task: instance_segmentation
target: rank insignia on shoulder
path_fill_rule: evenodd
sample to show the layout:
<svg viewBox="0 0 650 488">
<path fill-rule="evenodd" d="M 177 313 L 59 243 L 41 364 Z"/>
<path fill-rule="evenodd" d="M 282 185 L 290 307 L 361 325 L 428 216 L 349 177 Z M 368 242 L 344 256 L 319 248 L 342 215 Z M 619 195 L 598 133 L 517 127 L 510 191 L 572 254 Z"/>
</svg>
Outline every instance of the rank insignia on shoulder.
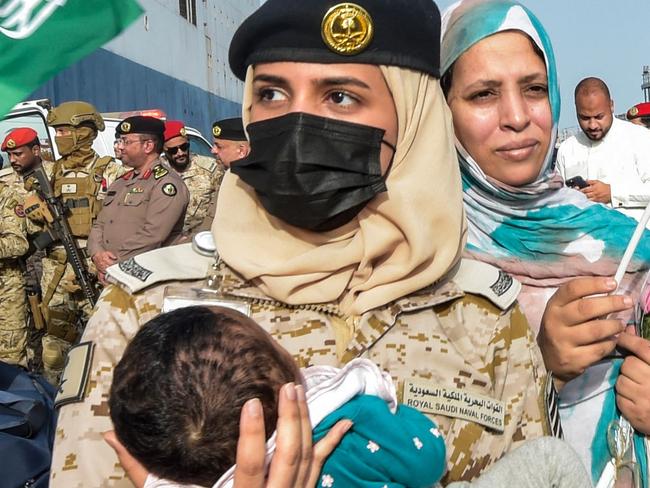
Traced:
<svg viewBox="0 0 650 488">
<path fill-rule="evenodd" d="M 161 165 L 158 165 L 153 168 L 153 173 L 154 179 L 158 180 L 168 174 L 169 172 L 165 167 Z"/>
<path fill-rule="evenodd" d="M 67 355 L 66 364 L 60 386 L 55 401 L 55 407 L 59 407 L 66 404 L 82 401 L 85 397 L 86 389 L 89 378 L 93 352 L 94 347 L 92 342 L 83 342 L 70 349 Z"/>
<path fill-rule="evenodd" d="M 17 216 L 21 218 L 25 218 L 25 212 L 23 206 L 24 205 L 17 205 L 14 207 L 14 211 Z"/>
<path fill-rule="evenodd" d="M 177 190 L 175 186 L 171 183 L 166 183 L 168 184 L 163 185 L 162 190 L 165 195 L 171 196 L 175 196 L 177 192 Z"/>
</svg>

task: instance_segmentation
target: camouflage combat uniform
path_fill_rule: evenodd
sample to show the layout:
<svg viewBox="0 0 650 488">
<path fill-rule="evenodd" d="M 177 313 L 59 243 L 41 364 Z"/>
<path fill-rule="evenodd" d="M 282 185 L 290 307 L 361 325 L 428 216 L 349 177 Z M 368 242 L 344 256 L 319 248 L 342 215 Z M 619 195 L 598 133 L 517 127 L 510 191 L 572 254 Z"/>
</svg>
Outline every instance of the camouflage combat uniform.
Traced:
<svg viewBox="0 0 650 488">
<path fill-rule="evenodd" d="M 24 267 L 25 288 L 38 297 L 42 296 L 40 288 L 43 272 L 42 263 L 46 254 L 44 250 L 31 249 L 30 253 L 23 258 Z M 41 339 L 46 330 L 37 330 L 31 313 L 28 313 L 28 334 L 27 359 L 29 370 L 41 372 L 42 368 L 41 355 Z M 11 166 L 0 171 L 0 181 L 10 186 L 12 191 L 23 200 L 33 192 L 26 189 L 23 177 L 14 171 Z M 31 241 L 36 234 L 42 231 L 41 226 L 26 218 L 25 222 L 28 241 Z M 52 162 L 44 161 L 42 163 L 47 172 L 51 173 Z"/>
<path fill-rule="evenodd" d="M 195 154 L 192 154 L 189 167 L 181 173 L 179 173 L 190 193 L 190 200 L 186 212 L 183 230 L 183 234 L 190 236 L 198 232 L 200 226 L 204 220 L 211 206 L 212 202 L 216 200 L 219 186 L 224 173 L 223 167 L 212 158 Z"/>
<path fill-rule="evenodd" d="M 19 263 L 18 258 L 26 253 L 28 249 L 25 219 L 21 198 L 13 191 L 11 186 L 0 181 L 0 211 L 1 215 L 0 230 L 0 360 L 8 363 L 26 365 L 26 360 L 25 356 L 28 332 L 26 317 L 26 299 L 23 273 Z"/>
<path fill-rule="evenodd" d="M 369 358 L 392 375 L 402 402 L 416 390 L 445 391 L 452 398 L 454 389 L 461 389 L 478 403 L 490 399 L 501 405 L 504 423 L 500 431 L 477 422 L 464 420 L 452 413 L 433 417 L 445 434 L 449 465 L 444 482 L 475 477 L 503 455 L 526 440 L 548 434 L 551 428 L 546 406 L 546 390 L 549 381 L 537 346 L 518 305 L 510 303 L 502 310 L 478 295 L 466 293 L 453 281 L 446 281 L 355 317 L 344 317 L 335 304 L 289 306 L 269 299 L 222 264 L 220 294 L 225 298 L 252 304 L 252 318 L 272 334 L 293 356 L 301 367 L 312 365 L 341 365 L 357 357 Z M 102 439 L 102 432 L 112 429 L 108 411 L 108 398 L 113 369 L 129 341 L 143 324 L 160 313 L 165 284 L 131 295 L 115 285 L 105 288 L 82 339 L 94 343 L 94 351 L 84 401 L 63 406 L 60 411 L 52 468 L 51 487 L 131 487 L 111 449 Z M 184 286 L 191 287 L 193 282 L 185 282 Z"/>
<path fill-rule="evenodd" d="M 77 283 L 73 268 L 68 262 L 64 246 L 56 245 L 47 251 L 47 255 L 43 260 L 43 269 L 41 283 L 43 314 L 47 322 L 47 334 L 43 339 L 45 370 L 45 376 L 54 383 L 64 363 L 66 351 L 79 334 L 79 321 L 85 322 L 89 316 L 92 308 Z M 70 210 L 68 222 L 80 248 L 83 253 L 92 223 L 101 209 L 101 203 L 106 195 L 108 186 L 125 172 L 123 166 L 111 158 L 101 158 L 97 155 L 85 166 L 66 169 L 60 159 L 55 163 L 53 169 L 53 186 L 54 192 Z M 86 261 L 87 269 L 92 271 L 95 267 L 89 257 Z"/>
</svg>

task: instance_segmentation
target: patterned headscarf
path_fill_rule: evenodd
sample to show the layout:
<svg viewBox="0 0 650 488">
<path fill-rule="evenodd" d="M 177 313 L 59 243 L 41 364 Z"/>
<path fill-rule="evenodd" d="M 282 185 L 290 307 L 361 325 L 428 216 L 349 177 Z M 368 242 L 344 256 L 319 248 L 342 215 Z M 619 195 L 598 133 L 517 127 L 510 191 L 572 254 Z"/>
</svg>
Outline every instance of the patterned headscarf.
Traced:
<svg viewBox="0 0 650 488">
<path fill-rule="evenodd" d="M 540 286 L 556 285 L 576 276 L 597 275 L 613 275 L 636 225 L 636 221 L 604 205 L 591 202 L 581 193 L 563 186 L 563 182 L 554 165 L 553 156 L 560 110 L 560 99 L 554 54 L 548 35 L 539 21 L 527 8 L 512 0 L 464 0 L 453 5 L 443 15 L 443 33 L 441 53 L 441 69 L 444 74 L 462 54 L 479 41 L 498 32 L 517 30 L 527 35 L 543 53 L 548 75 L 549 99 L 553 123 L 551 142 L 539 175 L 533 182 L 519 187 L 513 187 L 487 176 L 465 148 L 457 141 L 457 148 L 463 184 L 464 202 L 469 222 L 467 252 L 475 258 L 492 263 L 515 275 L 524 283 Z M 650 239 L 642 239 L 629 270 L 647 269 L 650 261 Z"/>
<path fill-rule="evenodd" d="M 524 287 L 520 298 L 523 306 L 528 298 L 530 307 L 523 308 L 534 327 L 545 305 L 544 292 L 574 277 L 594 275 L 613 275 L 638 222 L 604 205 L 591 202 L 580 192 L 565 187 L 554 166 L 553 155 L 560 110 L 560 100 L 554 55 L 548 35 L 536 17 L 525 7 L 513 0 L 461 0 L 444 13 L 442 23 L 441 71 L 445 74 L 462 54 L 479 41 L 498 32 L 515 30 L 526 34 L 543 53 L 547 71 L 549 99 L 553 122 L 551 142 L 539 175 L 533 182 L 519 187 L 512 187 L 486 175 L 465 148 L 456 140 L 463 185 L 463 198 L 469 223 L 467 252 L 477 259 L 492 263 L 513 274 L 530 287 Z M 599 423 L 582 428 L 590 429 L 591 443 L 588 461 L 594 483 L 598 482 L 605 466 L 610 459 L 606 435 L 609 423 L 621 417 L 616 406 L 614 387 L 621 361 L 615 360 L 603 369 L 608 375 L 604 380 L 590 367 L 573 385 L 569 392 L 580 400 L 587 398 L 591 383 L 601 386 L 605 394 L 598 397 Z M 646 231 L 637 249 L 628 271 L 640 271 L 648 268 L 650 261 L 650 234 Z M 645 473 L 647 468 L 643 436 L 635 432 L 634 438 L 637 460 Z M 625 281 L 628 289 L 634 291 L 642 281 L 641 273 L 629 273 Z M 644 487 L 648 479 L 644 476 Z"/>
</svg>

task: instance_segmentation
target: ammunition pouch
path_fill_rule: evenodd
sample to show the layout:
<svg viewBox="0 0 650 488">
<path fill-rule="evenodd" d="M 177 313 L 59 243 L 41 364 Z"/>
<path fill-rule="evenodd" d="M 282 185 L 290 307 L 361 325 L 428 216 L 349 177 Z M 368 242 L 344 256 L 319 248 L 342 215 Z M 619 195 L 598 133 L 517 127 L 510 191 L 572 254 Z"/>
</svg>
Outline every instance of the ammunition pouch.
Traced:
<svg viewBox="0 0 650 488">
<path fill-rule="evenodd" d="M 79 314 L 69 311 L 57 309 L 53 309 L 44 307 L 45 316 L 47 317 L 47 333 L 63 340 L 69 343 L 74 343 L 78 337 L 77 324 L 79 320 Z"/>
</svg>

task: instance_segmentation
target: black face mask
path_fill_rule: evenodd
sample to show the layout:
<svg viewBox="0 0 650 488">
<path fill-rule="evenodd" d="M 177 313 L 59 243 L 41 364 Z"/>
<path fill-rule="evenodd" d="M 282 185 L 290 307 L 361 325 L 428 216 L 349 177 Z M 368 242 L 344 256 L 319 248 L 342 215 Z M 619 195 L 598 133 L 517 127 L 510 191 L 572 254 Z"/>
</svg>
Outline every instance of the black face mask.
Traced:
<svg viewBox="0 0 650 488">
<path fill-rule="evenodd" d="M 249 185 L 254 188 L 263 206 L 269 213 L 291 225 L 315 231 L 328 231 L 344 225 L 354 218 L 373 197 L 386 190 L 384 178 L 381 174 L 380 159 L 381 143 L 387 144 L 395 152 L 395 147 L 383 140 L 385 130 L 368 126 L 302 113 L 291 113 L 283 116 L 250 124 L 246 127 L 250 138 L 250 154 L 231 166 L 231 171 Z"/>
</svg>

